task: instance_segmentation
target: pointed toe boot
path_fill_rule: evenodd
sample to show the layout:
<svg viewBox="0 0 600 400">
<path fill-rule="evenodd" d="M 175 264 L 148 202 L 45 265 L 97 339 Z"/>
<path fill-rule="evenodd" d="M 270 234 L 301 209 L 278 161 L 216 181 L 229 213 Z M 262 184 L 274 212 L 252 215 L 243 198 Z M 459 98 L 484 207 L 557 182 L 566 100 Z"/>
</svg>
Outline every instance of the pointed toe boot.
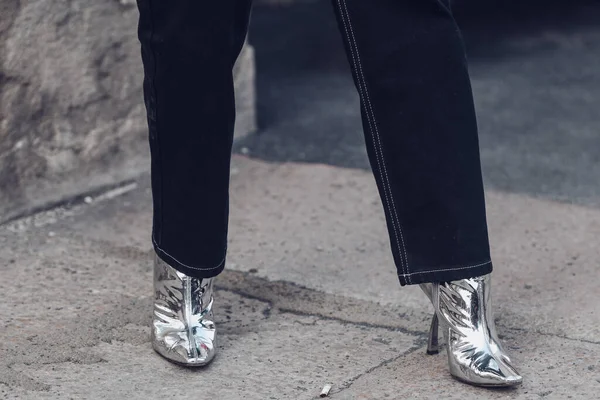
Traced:
<svg viewBox="0 0 600 400">
<path fill-rule="evenodd" d="M 433 304 L 435 311 L 431 324 L 427 354 L 434 354 L 438 352 L 438 325 L 442 328 L 447 347 L 448 362 L 450 373 L 456 378 L 464 382 L 478 386 L 501 387 L 509 387 L 518 385 L 522 383 L 522 377 L 513 366 L 509 357 L 503 349 L 496 332 L 492 311 L 490 289 L 491 278 L 489 274 L 474 278 L 442 283 L 433 283 L 421 284 L 421 288 L 427 295 Z"/>
<path fill-rule="evenodd" d="M 216 346 L 216 329 L 213 320 L 213 278 L 205 279 L 190 277 L 176 270 L 159 258 L 155 256 L 154 273 L 154 306 L 151 339 L 154 350 L 170 361 L 180 365 L 194 367 L 207 365 L 215 356 Z"/>
</svg>

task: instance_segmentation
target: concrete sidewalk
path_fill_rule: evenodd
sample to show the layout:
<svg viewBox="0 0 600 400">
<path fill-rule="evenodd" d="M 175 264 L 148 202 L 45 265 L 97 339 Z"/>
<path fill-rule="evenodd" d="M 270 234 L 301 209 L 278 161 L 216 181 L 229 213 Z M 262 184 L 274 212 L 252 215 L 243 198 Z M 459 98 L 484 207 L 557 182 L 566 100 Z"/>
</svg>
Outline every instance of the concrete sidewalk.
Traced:
<svg viewBox="0 0 600 400">
<path fill-rule="evenodd" d="M 194 399 L 316 399 L 325 383 L 334 385 L 329 396 L 334 399 L 480 399 L 597 398 L 600 391 L 600 320 L 598 288 L 600 284 L 600 210 L 493 192 L 488 193 L 491 237 L 495 264 L 494 300 L 499 331 L 526 380 L 523 386 L 514 390 L 484 390 L 455 382 L 447 372 L 445 354 L 426 356 L 424 345 L 432 309 L 418 287 L 399 288 L 391 258 L 382 212 L 372 177 L 369 172 L 312 164 L 269 164 L 236 156 L 234 162 L 229 267 L 218 279 L 216 318 L 220 332 L 220 354 L 209 368 L 191 371 L 165 362 L 149 348 L 151 302 L 150 193 L 147 178 L 77 205 L 55 209 L 0 227 L 0 266 L 2 270 L 0 314 L 0 399 L 140 399 L 171 398 Z"/>
</svg>

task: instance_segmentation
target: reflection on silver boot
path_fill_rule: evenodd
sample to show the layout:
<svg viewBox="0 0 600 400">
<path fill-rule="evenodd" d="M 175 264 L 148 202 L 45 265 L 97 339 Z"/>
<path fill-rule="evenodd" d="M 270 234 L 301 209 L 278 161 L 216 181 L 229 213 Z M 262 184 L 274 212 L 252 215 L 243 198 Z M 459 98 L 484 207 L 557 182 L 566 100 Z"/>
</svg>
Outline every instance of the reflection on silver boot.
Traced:
<svg viewBox="0 0 600 400">
<path fill-rule="evenodd" d="M 435 309 L 430 331 L 427 353 L 434 354 L 438 352 L 438 322 L 442 326 L 446 342 L 450 373 L 458 379 L 471 384 L 481 386 L 514 386 L 522 383 L 522 378 L 511 364 L 510 359 L 502 348 L 496 332 L 491 306 L 490 285 L 490 274 L 479 277 L 443 283 L 428 283 L 419 285 L 430 299 Z"/>
<path fill-rule="evenodd" d="M 187 366 L 202 366 L 207 364 L 214 358 L 216 347 L 215 338 L 216 332 L 212 312 L 213 300 L 212 279 L 201 279 L 190 277 L 176 270 L 160 259 L 155 256 L 154 277 L 154 287 L 155 291 L 152 330 L 152 344 L 155 351 L 172 362 Z"/>
</svg>

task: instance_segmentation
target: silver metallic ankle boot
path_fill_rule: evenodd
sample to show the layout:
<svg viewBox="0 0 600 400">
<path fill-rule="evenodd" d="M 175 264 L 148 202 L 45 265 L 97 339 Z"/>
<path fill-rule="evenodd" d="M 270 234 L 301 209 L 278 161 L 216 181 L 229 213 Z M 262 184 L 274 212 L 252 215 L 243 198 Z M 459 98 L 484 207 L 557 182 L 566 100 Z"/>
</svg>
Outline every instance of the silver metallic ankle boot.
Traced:
<svg viewBox="0 0 600 400">
<path fill-rule="evenodd" d="M 215 325 L 212 319 L 213 294 L 212 285 L 213 278 L 207 279 L 201 279 L 190 277 L 176 270 L 160 259 L 155 255 L 154 276 L 154 308 L 151 339 L 154 350 L 170 361 L 185 366 L 203 366 L 207 364 L 213 359 L 216 349 L 216 332 Z"/>
<path fill-rule="evenodd" d="M 505 387 L 518 385 L 522 383 L 522 378 L 511 364 L 510 359 L 502 348 L 496 332 L 491 305 L 490 284 L 491 280 L 489 274 L 480 277 L 443 283 L 428 283 L 419 285 L 431 300 L 435 310 L 430 330 L 427 354 L 434 354 L 438 352 L 438 320 L 441 324 L 447 345 L 448 360 L 450 372 L 456 378 L 467 383 L 479 386 Z"/>
</svg>

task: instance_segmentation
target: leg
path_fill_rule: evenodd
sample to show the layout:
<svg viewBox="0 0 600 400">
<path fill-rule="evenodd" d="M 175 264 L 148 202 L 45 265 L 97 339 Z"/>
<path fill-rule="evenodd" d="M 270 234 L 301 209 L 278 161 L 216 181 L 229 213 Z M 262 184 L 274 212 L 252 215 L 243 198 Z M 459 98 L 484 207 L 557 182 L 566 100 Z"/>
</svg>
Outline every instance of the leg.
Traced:
<svg viewBox="0 0 600 400">
<path fill-rule="evenodd" d="M 384 207 L 394 257 L 401 285 L 454 280 L 488 274 L 492 268 L 489 249 L 476 120 L 463 42 L 446 0 L 332 0 L 360 98 L 367 149 Z"/>
<path fill-rule="evenodd" d="M 229 172 L 235 113 L 232 68 L 245 39 L 250 9 L 250 0 L 223 0 L 208 2 L 193 0 L 138 0 L 140 15 L 139 32 L 145 76 L 144 91 L 148 117 L 152 163 L 152 185 L 154 205 L 153 242 L 157 257 L 154 266 L 154 307 L 151 337 L 153 348 L 170 361 L 187 366 L 204 366 L 212 360 L 216 351 L 216 329 L 212 319 L 213 294 L 211 278 L 223 271 L 227 241 Z"/>
<path fill-rule="evenodd" d="M 419 283 L 434 304 L 435 314 L 431 327 L 429 351 L 436 352 L 438 322 L 443 325 L 451 375 L 463 381 L 480 386 L 515 386 L 523 381 L 502 348 L 495 332 L 489 289 L 491 268 L 475 114 L 462 39 L 449 8 L 449 0 L 332 0 L 344 38 L 356 85 L 360 94 L 367 148 L 384 207 L 401 285 Z"/>
<path fill-rule="evenodd" d="M 227 240 L 229 171 L 235 114 L 232 68 L 245 39 L 250 9 L 250 0 L 226 0 L 207 2 L 187 0 L 137 0 L 140 13 L 139 32 L 145 76 L 144 91 L 150 136 L 153 199 L 154 203 L 153 242 L 156 252 L 161 259 L 181 272 L 197 278 L 210 278 L 221 272 L 224 268 Z"/>
</svg>

